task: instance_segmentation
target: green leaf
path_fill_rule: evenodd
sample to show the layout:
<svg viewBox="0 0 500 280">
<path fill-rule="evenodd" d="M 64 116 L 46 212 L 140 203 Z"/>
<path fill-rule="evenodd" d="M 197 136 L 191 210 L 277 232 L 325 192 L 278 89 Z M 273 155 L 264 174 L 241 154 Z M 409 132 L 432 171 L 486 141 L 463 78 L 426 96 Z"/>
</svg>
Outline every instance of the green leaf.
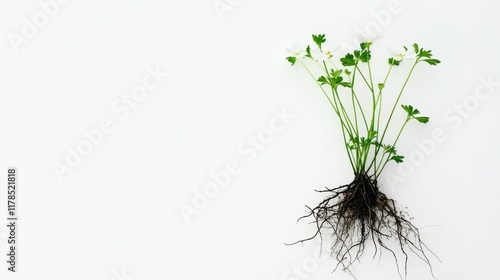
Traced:
<svg viewBox="0 0 500 280">
<path fill-rule="evenodd" d="M 419 117 L 414 117 L 415 119 L 421 123 L 427 123 L 429 121 L 429 117 L 421 116 Z"/>
<path fill-rule="evenodd" d="M 383 145 L 383 147 L 386 153 L 392 154 L 396 154 L 397 151 L 396 150 L 394 146 L 392 145 Z"/>
<path fill-rule="evenodd" d="M 431 50 L 427 50 L 421 49 L 420 50 L 418 54 L 419 57 L 424 57 L 428 58 L 432 57 Z"/>
<path fill-rule="evenodd" d="M 360 144 L 359 137 L 352 137 L 351 135 L 349 142 L 351 150 L 358 149 Z"/>
<path fill-rule="evenodd" d="M 359 60 L 363 62 L 368 62 L 371 58 L 371 53 L 369 49 L 365 49 L 361 54 L 359 57 Z"/>
<path fill-rule="evenodd" d="M 421 123 L 426 123 L 429 121 L 429 117 L 422 116 L 418 116 L 418 118 L 416 115 L 420 114 L 420 111 L 417 109 L 410 105 L 401 105 L 403 109 L 407 112 L 408 116 L 408 120 L 412 118 L 415 119 Z"/>
<path fill-rule="evenodd" d="M 354 56 L 352 54 L 348 53 L 342 58 L 340 60 L 343 66 L 355 66 L 356 64 Z"/>
<path fill-rule="evenodd" d="M 431 65 L 436 65 L 440 63 L 441 62 L 437 59 L 425 59 L 421 60 L 424 61 L 430 64 Z"/>
<path fill-rule="evenodd" d="M 320 49 L 321 49 L 321 47 L 322 43 L 326 42 L 325 34 L 319 34 L 317 35 L 312 35 L 313 40 Z"/>
<path fill-rule="evenodd" d="M 383 83 L 379 83 L 378 85 L 378 89 L 381 90 L 383 89 L 385 85 Z"/>
<path fill-rule="evenodd" d="M 335 78 L 340 77 L 342 73 L 342 70 L 337 70 L 331 69 L 330 71 L 330 75 Z"/>
<path fill-rule="evenodd" d="M 389 58 L 388 63 L 389 61 L 390 66 L 391 65 L 397 66 L 401 64 L 399 63 L 402 61 L 398 60 L 397 60 L 393 58 Z"/>
<path fill-rule="evenodd" d="M 310 52 L 310 47 L 309 44 L 306 48 L 306 55 L 304 56 L 311 58 L 312 58 L 311 51 Z"/>
<path fill-rule="evenodd" d="M 382 144 L 381 143 L 377 141 L 373 141 L 372 144 L 377 147 L 382 147 Z"/>
<path fill-rule="evenodd" d="M 376 137 L 377 133 L 377 131 L 371 130 L 368 132 L 368 134 L 367 138 L 371 141 L 372 140 Z"/>
<path fill-rule="evenodd" d="M 296 63 L 297 59 L 297 58 L 293 56 L 290 56 L 286 58 L 291 64 L 292 65 L 294 65 Z"/>
<path fill-rule="evenodd" d="M 396 155 L 395 155 L 391 157 L 390 160 L 394 160 L 397 164 L 398 162 L 398 164 L 403 162 L 403 160 L 404 156 Z"/>
<path fill-rule="evenodd" d="M 414 108 L 413 110 L 413 106 L 409 105 L 401 105 L 401 106 L 408 114 L 409 115 L 411 116 L 413 112 Z"/>
<path fill-rule="evenodd" d="M 366 139 L 368 138 L 361 137 L 361 144 L 362 148 L 367 148 L 370 144 L 371 146 L 372 142 L 371 139 Z"/>
<path fill-rule="evenodd" d="M 322 85 L 326 84 L 330 84 L 330 83 L 326 77 L 322 76 L 320 77 L 319 77 L 317 81 Z"/>
<path fill-rule="evenodd" d="M 364 42 L 360 43 L 361 50 L 363 50 L 368 49 L 371 45 L 373 43 L 369 42 Z"/>
<path fill-rule="evenodd" d="M 401 105 L 403 109 L 407 112 L 409 117 L 412 117 L 419 114 L 420 113 L 419 110 L 410 105 Z"/>
<path fill-rule="evenodd" d="M 323 76 L 319 77 L 317 81 L 322 85 L 327 84 L 328 84 L 334 88 L 335 88 L 339 85 L 346 87 L 350 87 L 353 85 L 349 82 L 343 82 L 344 78 L 342 76 L 343 71 L 341 70 L 335 70 L 331 69 L 331 70 L 328 77 Z"/>
<path fill-rule="evenodd" d="M 343 82 L 343 77 L 338 75 L 338 73 L 335 73 L 336 75 L 332 77 L 326 78 L 328 79 L 328 83 L 334 88 L 337 88 L 338 85 L 348 86 L 349 88 L 350 84 L 351 83 Z"/>
<path fill-rule="evenodd" d="M 413 45 L 415 54 L 418 54 L 419 52 L 419 47 L 417 43 L 414 43 Z"/>
</svg>

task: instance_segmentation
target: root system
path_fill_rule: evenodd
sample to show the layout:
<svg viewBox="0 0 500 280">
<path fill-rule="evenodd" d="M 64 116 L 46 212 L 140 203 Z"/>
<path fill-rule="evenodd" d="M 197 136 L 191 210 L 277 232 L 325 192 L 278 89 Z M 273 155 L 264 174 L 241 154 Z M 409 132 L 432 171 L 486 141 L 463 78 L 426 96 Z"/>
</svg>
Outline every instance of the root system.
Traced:
<svg viewBox="0 0 500 280">
<path fill-rule="evenodd" d="M 311 217 L 316 227 L 315 235 L 287 245 L 295 244 L 314 239 L 319 236 L 323 243 L 325 231 L 331 232 L 331 255 L 337 262 L 334 271 L 340 268 L 354 276 L 352 269 L 355 262 L 360 260 L 367 244 L 372 244 L 375 248 L 374 258 L 382 256 L 382 251 L 388 251 L 395 259 L 397 270 L 401 279 L 406 278 L 410 251 L 427 264 L 434 278 L 431 263 L 428 257 L 428 253 L 434 254 L 424 243 L 421 239 L 419 229 L 413 225 L 405 211 L 397 211 L 395 200 L 389 198 L 378 189 L 377 181 L 366 174 L 357 174 L 352 183 L 332 189 L 316 190 L 319 192 L 328 194 L 326 198 L 314 208 L 306 206 L 308 210 L 308 214 L 299 218 L 298 221 Z M 390 242 L 396 241 L 397 246 L 389 246 Z"/>
</svg>

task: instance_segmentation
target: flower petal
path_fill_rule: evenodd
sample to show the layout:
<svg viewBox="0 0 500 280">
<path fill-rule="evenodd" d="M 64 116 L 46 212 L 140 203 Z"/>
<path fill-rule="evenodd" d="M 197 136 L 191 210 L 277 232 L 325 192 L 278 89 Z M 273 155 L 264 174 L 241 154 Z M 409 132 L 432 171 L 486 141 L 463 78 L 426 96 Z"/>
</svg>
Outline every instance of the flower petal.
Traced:
<svg viewBox="0 0 500 280">
<path fill-rule="evenodd" d="M 358 31 L 352 35 L 358 42 L 373 42 L 377 39 L 383 36 L 383 34 L 384 33 L 380 32 L 377 34 L 372 34 L 370 35 L 361 33 L 361 32 Z"/>
</svg>

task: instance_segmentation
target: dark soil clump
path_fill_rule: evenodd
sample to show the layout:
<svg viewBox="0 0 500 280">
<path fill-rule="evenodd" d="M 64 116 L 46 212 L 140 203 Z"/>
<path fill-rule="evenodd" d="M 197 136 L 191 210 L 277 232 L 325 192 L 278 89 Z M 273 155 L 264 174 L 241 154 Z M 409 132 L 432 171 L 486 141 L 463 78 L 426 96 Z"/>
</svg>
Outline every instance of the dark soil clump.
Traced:
<svg viewBox="0 0 500 280">
<path fill-rule="evenodd" d="M 383 249 L 391 253 L 395 260 L 397 269 L 401 278 L 407 275 L 408 253 L 412 252 L 428 265 L 432 274 L 432 268 L 427 253 L 433 254 L 421 240 L 418 228 L 413 225 L 405 212 L 397 210 L 395 202 L 379 190 L 377 181 L 365 174 L 356 174 L 352 183 L 332 189 L 316 190 L 329 195 L 314 208 L 308 207 L 308 214 L 299 218 L 299 220 L 311 217 L 317 229 L 313 236 L 288 245 L 300 243 L 313 239 L 319 235 L 323 241 L 325 230 L 332 232 L 332 239 L 331 256 L 338 262 L 334 271 L 340 268 L 351 274 L 354 262 L 359 261 L 364 251 L 367 241 L 374 245 L 375 251 L 373 258 L 382 253 Z M 388 240 L 395 240 L 397 244 L 396 251 L 388 245 Z M 397 254 L 402 254 L 404 262 L 400 262 Z M 405 267 L 402 275 L 400 267 Z"/>
</svg>

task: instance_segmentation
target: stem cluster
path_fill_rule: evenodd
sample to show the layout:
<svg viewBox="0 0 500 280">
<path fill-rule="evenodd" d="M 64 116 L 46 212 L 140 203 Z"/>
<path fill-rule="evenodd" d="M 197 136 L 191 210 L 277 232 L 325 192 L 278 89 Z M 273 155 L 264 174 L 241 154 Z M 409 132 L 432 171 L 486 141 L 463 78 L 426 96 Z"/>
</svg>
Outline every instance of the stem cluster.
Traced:
<svg viewBox="0 0 500 280">
<path fill-rule="evenodd" d="M 303 50 L 294 50 L 287 59 L 293 66 L 297 61 L 304 67 L 317 84 L 334 110 L 340 123 L 343 139 L 349 160 L 355 174 L 368 174 L 376 181 L 390 160 L 401 164 L 404 157 L 397 154 L 396 145 L 404 129 L 409 121 L 415 120 L 421 123 L 428 123 L 429 117 L 421 116 L 419 110 L 410 105 L 401 106 L 407 113 L 407 117 L 400 126 L 398 136 L 392 141 L 388 141 L 387 134 L 396 109 L 416 66 L 421 62 L 426 62 L 431 65 L 438 65 L 440 61 L 432 58 L 431 51 L 420 48 L 417 44 L 413 44 L 413 54 L 408 58 L 408 48 L 403 47 L 403 51 L 388 59 L 388 68 L 383 80 L 375 84 L 371 64 L 371 42 L 364 42 L 360 44 L 360 48 L 346 54 L 339 59 L 341 66 L 336 61 L 331 50 L 324 50 L 325 34 L 313 35 L 316 50 L 311 50 L 310 46 Z M 412 65 L 393 103 L 389 105 L 390 113 L 387 119 L 383 119 L 382 111 L 386 85 L 394 68 L 398 66 L 406 59 L 412 61 Z M 369 92 L 371 102 L 363 104 L 361 92 Z M 313 66 L 321 70 L 322 74 L 318 76 L 313 73 L 310 61 Z"/>
</svg>

